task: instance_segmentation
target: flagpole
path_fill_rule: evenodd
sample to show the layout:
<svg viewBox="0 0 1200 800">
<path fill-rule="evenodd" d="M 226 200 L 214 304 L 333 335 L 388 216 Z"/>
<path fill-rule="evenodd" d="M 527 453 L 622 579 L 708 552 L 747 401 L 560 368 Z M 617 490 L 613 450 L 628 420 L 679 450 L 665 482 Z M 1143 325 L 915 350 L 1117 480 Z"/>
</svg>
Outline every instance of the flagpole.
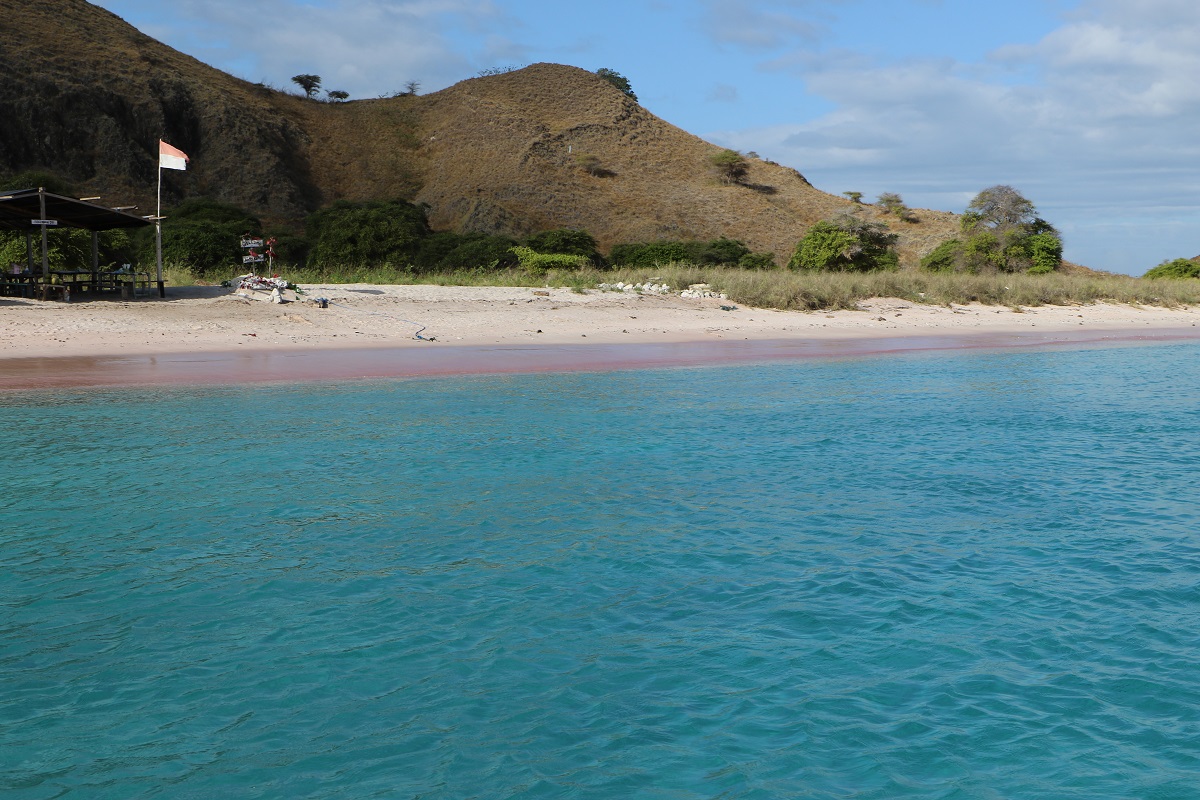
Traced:
<svg viewBox="0 0 1200 800">
<path fill-rule="evenodd" d="M 161 177 L 162 173 L 161 158 L 161 154 L 159 160 L 157 190 L 157 204 L 155 221 L 156 233 L 156 250 L 157 272 L 157 281 L 160 298 L 165 298 L 165 286 L 163 278 L 162 251 L 161 222 Z"/>
</svg>

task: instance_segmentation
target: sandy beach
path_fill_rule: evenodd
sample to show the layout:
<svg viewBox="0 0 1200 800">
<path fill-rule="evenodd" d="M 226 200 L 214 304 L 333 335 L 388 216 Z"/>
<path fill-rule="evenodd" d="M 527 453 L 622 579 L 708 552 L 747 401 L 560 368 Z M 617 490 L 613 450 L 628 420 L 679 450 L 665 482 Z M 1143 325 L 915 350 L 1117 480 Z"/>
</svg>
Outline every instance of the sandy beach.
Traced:
<svg viewBox="0 0 1200 800">
<path fill-rule="evenodd" d="M 855 311 L 797 312 L 751 308 L 714 297 L 697 298 L 592 290 L 584 294 L 561 288 L 334 285 L 306 285 L 301 296 L 286 291 L 284 304 L 271 303 L 269 293 L 216 287 L 170 287 L 167 299 L 88 299 L 65 303 L 0 297 L 0 384 L 6 388 L 371 377 L 457 373 L 609 368 L 951 348 L 1065 345 L 1200 338 L 1200 309 L 1143 307 L 1107 304 L 1018 308 L 975 305 L 933 306 L 883 298 L 866 301 Z"/>
</svg>

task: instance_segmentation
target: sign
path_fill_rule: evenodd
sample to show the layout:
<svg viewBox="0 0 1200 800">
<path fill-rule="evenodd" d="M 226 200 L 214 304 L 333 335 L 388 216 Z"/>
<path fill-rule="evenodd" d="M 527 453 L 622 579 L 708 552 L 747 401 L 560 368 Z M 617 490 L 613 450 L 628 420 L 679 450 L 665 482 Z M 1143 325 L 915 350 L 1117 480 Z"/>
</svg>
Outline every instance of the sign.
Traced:
<svg viewBox="0 0 1200 800">
<path fill-rule="evenodd" d="M 58 222 L 57 220 L 43 219 L 35 219 L 31 220 L 31 224 L 35 226 L 57 226 Z"/>
<path fill-rule="evenodd" d="M 241 248 L 259 248 L 263 247 L 264 243 L 263 239 L 259 238 L 243 238 L 241 241 Z"/>
<path fill-rule="evenodd" d="M 249 255 L 243 256 L 243 264 L 252 263 L 259 263 L 264 261 L 265 257 L 259 253 L 254 255 Z"/>
</svg>

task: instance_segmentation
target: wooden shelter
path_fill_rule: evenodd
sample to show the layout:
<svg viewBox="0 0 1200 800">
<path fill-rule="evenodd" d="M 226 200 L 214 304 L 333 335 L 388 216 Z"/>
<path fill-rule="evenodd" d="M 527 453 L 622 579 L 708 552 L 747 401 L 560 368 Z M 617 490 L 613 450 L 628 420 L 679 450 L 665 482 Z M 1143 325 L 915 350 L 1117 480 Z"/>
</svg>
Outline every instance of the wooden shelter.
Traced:
<svg viewBox="0 0 1200 800">
<path fill-rule="evenodd" d="M 27 271 L 35 274 L 33 230 L 41 228 L 41 274 L 44 281 L 49 279 L 47 229 L 51 227 L 68 227 L 89 230 L 92 235 L 92 273 L 99 272 L 99 232 L 105 230 L 142 227 L 152 224 L 148 219 L 128 213 L 122 209 L 106 207 L 89 201 L 62 196 L 39 188 L 31 189 L 0 191 L 0 229 L 25 231 L 27 243 Z"/>
</svg>

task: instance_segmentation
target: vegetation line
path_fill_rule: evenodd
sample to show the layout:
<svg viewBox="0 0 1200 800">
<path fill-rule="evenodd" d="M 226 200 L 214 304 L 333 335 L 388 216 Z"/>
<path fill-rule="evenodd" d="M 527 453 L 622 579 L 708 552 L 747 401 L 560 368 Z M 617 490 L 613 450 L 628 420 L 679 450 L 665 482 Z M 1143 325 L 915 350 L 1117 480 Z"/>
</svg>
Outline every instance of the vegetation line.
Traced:
<svg viewBox="0 0 1200 800">
<path fill-rule="evenodd" d="M 1118 275 L 1018 274 L 975 275 L 956 273 L 885 272 L 861 273 L 830 273 L 707 267 L 677 263 L 651 268 L 635 268 L 551 270 L 539 278 L 519 269 L 495 271 L 486 269 L 420 273 L 390 268 L 347 267 L 287 269 L 285 278 L 299 284 L 335 284 L 346 283 L 534 287 L 553 286 L 585 291 L 603 283 L 666 283 L 677 291 L 702 282 L 728 295 L 730 300 L 747 306 L 784 310 L 817 310 L 856 309 L 861 301 L 876 297 L 898 298 L 919 304 L 942 305 L 976 303 L 1006 307 L 1054 305 L 1080 305 L 1105 302 L 1164 307 L 1200 305 L 1200 281 L 1136 278 Z M 170 266 L 167 278 L 171 285 L 192 285 L 198 281 L 188 270 Z M 210 269 L 203 282 L 211 283 L 236 276 L 215 274 Z"/>
</svg>

